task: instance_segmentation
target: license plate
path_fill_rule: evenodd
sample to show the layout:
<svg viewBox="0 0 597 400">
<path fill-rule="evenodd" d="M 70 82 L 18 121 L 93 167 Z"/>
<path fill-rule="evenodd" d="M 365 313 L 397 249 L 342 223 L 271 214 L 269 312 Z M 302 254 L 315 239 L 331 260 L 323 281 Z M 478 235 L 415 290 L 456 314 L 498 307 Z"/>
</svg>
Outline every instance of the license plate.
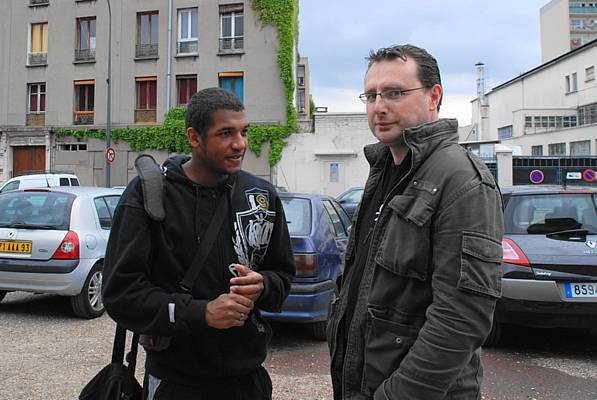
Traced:
<svg viewBox="0 0 597 400">
<path fill-rule="evenodd" d="M 31 241 L 0 241 L 0 253 L 12 253 L 31 254 Z"/>
<path fill-rule="evenodd" d="M 566 298 L 597 298 L 597 283 L 588 283 L 565 283 Z"/>
</svg>

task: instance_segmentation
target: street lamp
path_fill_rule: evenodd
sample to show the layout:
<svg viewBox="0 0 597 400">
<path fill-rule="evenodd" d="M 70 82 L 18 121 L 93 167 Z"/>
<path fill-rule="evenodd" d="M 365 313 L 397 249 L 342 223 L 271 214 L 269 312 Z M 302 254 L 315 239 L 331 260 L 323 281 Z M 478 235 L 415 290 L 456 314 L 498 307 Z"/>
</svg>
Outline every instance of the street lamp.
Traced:
<svg viewBox="0 0 597 400">
<path fill-rule="evenodd" d="M 106 134 L 106 152 L 104 156 L 105 158 L 105 186 L 110 188 L 110 164 L 107 156 L 107 152 L 111 145 L 111 30 L 112 20 L 111 13 L 110 0 L 107 0 L 108 10 L 109 15 L 108 42 L 108 61 L 107 84 L 107 111 Z"/>
</svg>

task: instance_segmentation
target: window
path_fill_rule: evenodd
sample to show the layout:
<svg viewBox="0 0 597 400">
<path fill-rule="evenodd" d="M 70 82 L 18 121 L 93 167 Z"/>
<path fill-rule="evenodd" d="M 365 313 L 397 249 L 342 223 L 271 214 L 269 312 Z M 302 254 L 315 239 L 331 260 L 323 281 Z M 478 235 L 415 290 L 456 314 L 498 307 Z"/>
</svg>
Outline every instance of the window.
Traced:
<svg viewBox="0 0 597 400">
<path fill-rule="evenodd" d="M 589 155 L 591 154 L 590 147 L 590 140 L 586 140 L 582 141 L 570 142 L 570 155 L 572 156 Z"/>
<path fill-rule="evenodd" d="M 528 128 L 532 127 L 533 126 L 532 123 L 532 117 L 530 116 L 526 116 L 525 119 L 525 127 Z"/>
<path fill-rule="evenodd" d="M 96 36 L 96 17 L 87 17 L 85 18 L 77 18 L 77 40 L 75 52 L 75 60 L 80 61 L 95 60 Z"/>
<path fill-rule="evenodd" d="M 35 23 L 31 24 L 28 58 L 28 65 L 47 65 L 48 33 L 48 22 L 43 23 Z"/>
<path fill-rule="evenodd" d="M 119 196 L 108 196 L 94 199 L 95 206 L 100 225 L 102 229 L 111 229 L 112 221 L 115 209 L 119 199 Z"/>
<path fill-rule="evenodd" d="M 159 31 L 158 22 L 158 11 L 152 11 L 150 12 L 137 13 L 137 34 L 136 57 L 139 58 L 156 58 L 158 55 L 158 35 Z"/>
<path fill-rule="evenodd" d="M 177 91 L 178 95 L 177 97 L 178 101 L 177 106 L 185 106 L 188 102 L 192 95 L 197 92 L 197 75 L 188 75 L 186 76 L 177 76 Z"/>
<path fill-rule="evenodd" d="M 541 145 L 531 146 L 531 152 L 532 156 L 543 156 L 543 146 Z"/>
<path fill-rule="evenodd" d="M 219 87 L 220 87 L 229 91 L 243 102 L 244 97 L 243 88 L 243 80 L 244 76 L 243 72 L 230 72 L 226 73 L 219 73 Z"/>
<path fill-rule="evenodd" d="M 510 138 L 513 136 L 513 126 L 511 125 L 499 128 L 498 129 L 498 137 L 500 140 Z"/>
<path fill-rule="evenodd" d="M 565 81 L 566 93 L 570 93 L 571 91 L 571 87 L 570 76 L 568 75 L 566 76 L 565 77 Z"/>
<path fill-rule="evenodd" d="M 289 235 L 302 236 L 309 235 L 312 228 L 312 213 L 310 200 L 306 198 L 290 197 L 280 197 L 283 206 L 284 212 L 288 226 Z"/>
<path fill-rule="evenodd" d="M 69 143 L 67 144 L 60 144 L 59 146 L 59 150 L 62 151 L 86 151 L 87 149 L 87 144 L 85 143 Z M 75 185 L 70 184 L 73 186 Z"/>
<path fill-rule="evenodd" d="M 28 106 L 28 113 L 45 113 L 46 107 L 46 83 L 33 83 L 28 85 L 28 99 L 29 97 Z"/>
<path fill-rule="evenodd" d="M 595 79 L 595 71 L 594 66 L 592 66 L 585 69 L 585 82 L 592 81 Z"/>
<path fill-rule="evenodd" d="M 157 77 L 140 77 L 136 79 L 136 99 L 135 122 L 156 122 L 157 96 Z"/>
<path fill-rule="evenodd" d="M 597 123 L 597 103 L 593 103 L 579 107 L 578 112 L 578 121 L 579 125 L 584 125 L 593 124 Z"/>
<path fill-rule="evenodd" d="M 243 4 L 228 4 L 220 6 L 220 43 L 219 48 L 220 52 L 232 52 L 244 49 L 244 23 Z"/>
<path fill-rule="evenodd" d="M 578 90 L 577 73 L 573 73 L 571 76 L 571 89 L 574 93 L 575 92 Z"/>
<path fill-rule="evenodd" d="M 177 54 L 196 54 L 198 51 L 198 13 L 197 8 L 192 8 L 188 9 L 182 9 L 178 11 L 178 33 Z"/>
<path fill-rule="evenodd" d="M 84 124 L 94 124 L 94 96 L 95 80 L 85 80 L 83 81 L 74 81 L 75 89 L 75 100 L 74 123 L 75 125 Z"/>
<path fill-rule="evenodd" d="M 331 228 L 334 233 L 334 236 L 338 238 L 343 238 L 347 237 L 347 235 L 343 224 L 338 214 L 332 205 L 330 201 L 324 200 L 322 202 L 325 209 L 329 217 L 330 221 Z"/>
<path fill-rule="evenodd" d="M 552 143 L 554 144 L 549 144 L 548 147 L 549 155 L 566 155 L 566 143 Z"/>
</svg>

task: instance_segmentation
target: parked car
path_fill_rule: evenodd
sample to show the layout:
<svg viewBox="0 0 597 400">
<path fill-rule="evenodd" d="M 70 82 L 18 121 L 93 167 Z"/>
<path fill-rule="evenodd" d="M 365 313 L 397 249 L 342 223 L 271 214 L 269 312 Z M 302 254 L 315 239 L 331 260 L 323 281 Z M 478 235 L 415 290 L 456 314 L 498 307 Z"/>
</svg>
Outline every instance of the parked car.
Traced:
<svg viewBox="0 0 597 400">
<path fill-rule="evenodd" d="M 296 266 L 296 276 L 292 284 L 290 295 L 285 302 L 281 313 L 273 313 L 263 312 L 264 317 L 269 319 L 296 323 L 309 324 L 315 339 L 324 340 L 329 309 L 332 299 L 337 294 L 336 280 L 342 272 L 344 256 L 351 221 L 345 211 L 333 198 L 326 196 L 303 194 L 279 193 L 284 209 L 288 225 Z"/>
<path fill-rule="evenodd" d="M 361 200 L 363 194 L 364 188 L 362 187 L 354 187 L 337 196 L 336 200 L 342 205 L 351 219 L 353 218 L 355 212 L 357 207 Z"/>
<path fill-rule="evenodd" d="M 75 315 L 84 318 L 98 317 L 105 311 L 101 297 L 102 266 L 113 215 L 123 190 L 89 187 L 57 187 L 22 190 L 0 193 L 0 302 L 9 291 L 23 291 L 37 293 L 53 293 L 70 297 L 70 302 Z"/>
<path fill-rule="evenodd" d="M 560 187 L 530 186 L 503 187 L 505 236 L 502 243 L 504 251 L 503 260 L 502 298 L 498 300 L 492 331 L 485 342 L 486 346 L 497 345 L 500 340 L 504 323 L 535 327 L 592 328 L 597 326 L 597 188 L 564 189 Z"/>
<path fill-rule="evenodd" d="M 80 184 L 78 177 L 74 174 L 60 173 L 49 173 L 45 174 L 33 174 L 14 177 L 5 182 L 0 188 L 0 193 L 16 190 L 39 187 L 73 186 L 79 186 Z"/>
</svg>

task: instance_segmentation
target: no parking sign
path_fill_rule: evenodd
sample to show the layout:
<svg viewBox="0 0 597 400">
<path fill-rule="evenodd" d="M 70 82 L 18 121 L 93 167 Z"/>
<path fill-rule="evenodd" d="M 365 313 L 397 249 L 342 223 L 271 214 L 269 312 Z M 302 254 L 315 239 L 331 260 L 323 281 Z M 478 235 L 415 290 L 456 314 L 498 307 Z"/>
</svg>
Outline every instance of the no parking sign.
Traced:
<svg viewBox="0 0 597 400">
<path fill-rule="evenodd" d="M 544 173 L 540 170 L 535 169 L 530 172 L 529 177 L 530 181 L 535 184 L 539 184 L 542 183 L 545 177 Z"/>
<path fill-rule="evenodd" d="M 582 176 L 584 181 L 588 183 L 591 183 L 596 181 L 597 179 L 597 173 L 595 170 L 589 169 L 587 169 L 583 171 Z"/>
</svg>

